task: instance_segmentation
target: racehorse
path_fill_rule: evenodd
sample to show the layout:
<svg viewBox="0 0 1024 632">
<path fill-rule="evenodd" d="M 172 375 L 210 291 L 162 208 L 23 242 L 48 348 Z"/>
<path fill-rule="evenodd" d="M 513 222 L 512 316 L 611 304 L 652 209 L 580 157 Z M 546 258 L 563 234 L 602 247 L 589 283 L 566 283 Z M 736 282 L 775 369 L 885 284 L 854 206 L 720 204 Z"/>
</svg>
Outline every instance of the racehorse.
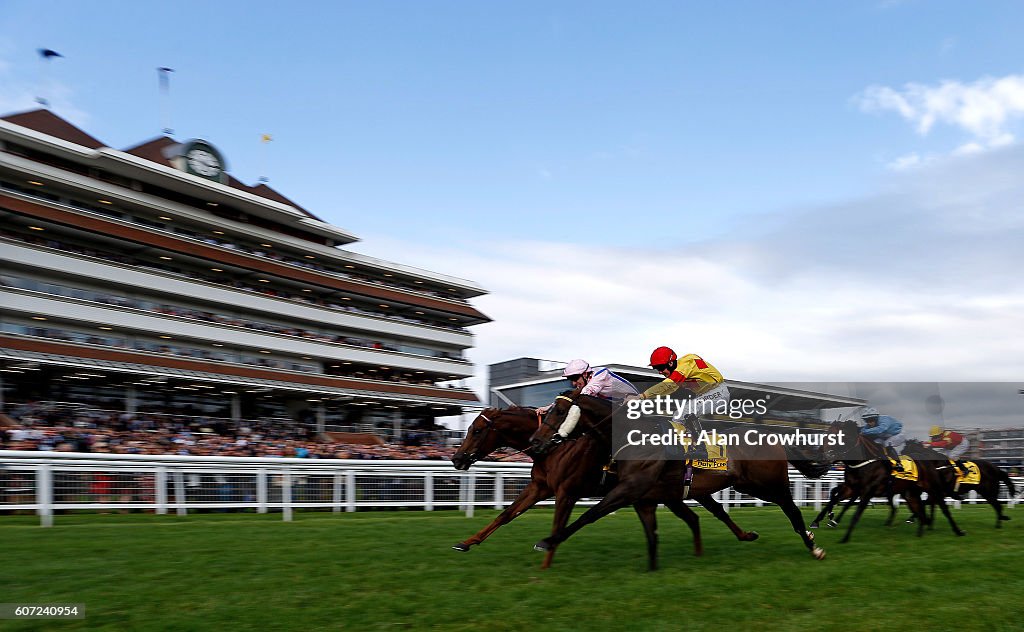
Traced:
<svg viewBox="0 0 1024 632">
<path fill-rule="evenodd" d="M 545 455 L 535 457 L 530 482 L 514 501 L 483 529 L 469 538 L 453 546 L 454 550 L 465 551 L 482 542 L 496 530 L 542 501 L 555 496 L 556 500 L 552 534 L 564 527 L 578 499 L 603 495 L 611 486 L 603 482 L 603 467 L 608 460 L 591 437 L 583 437 Z M 479 414 L 468 429 L 466 437 L 451 460 L 457 470 L 466 470 L 475 462 L 502 447 L 524 451 L 530 446 L 530 439 L 540 422 L 536 409 L 514 407 L 509 409 L 487 408 Z M 654 570 L 657 566 L 656 501 L 639 500 L 633 504 L 648 539 L 649 569 Z M 700 556 L 703 552 L 698 516 L 681 501 L 664 504 L 677 516 L 686 522 L 693 534 L 695 555 Z M 545 557 L 541 568 L 549 568 L 556 549 L 552 546 Z"/>
<path fill-rule="evenodd" d="M 918 536 L 923 535 L 924 527 L 928 520 L 923 508 L 921 497 L 922 491 L 927 491 L 930 499 L 934 492 L 939 498 L 938 502 L 956 535 L 964 535 L 954 521 L 941 497 L 942 493 L 936 493 L 942 486 L 935 474 L 918 464 L 918 481 L 893 477 L 893 466 L 880 445 L 862 435 L 856 422 L 851 419 L 844 422 L 837 421 L 832 423 L 828 431 L 830 435 L 842 434 L 843 441 L 832 442 L 823 452 L 825 459 L 832 461 L 841 461 L 845 464 L 844 483 L 852 491 L 852 496 L 859 499 L 858 506 L 845 535 L 840 542 L 845 544 L 851 538 L 853 530 L 871 499 L 876 496 L 892 497 L 896 494 L 903 495 L 918 522 Z M 896 510 L 890 500 L 890 516 L 886 524 L 891 524 Z"/>
<path fill-rule="evenodd" d="M 699 499 L 729 487 L 780 506 L 812 555 L 819 560 L 825 558 L 825 551 L 814 544 L 812 533 L 806 529 L 802 514 L 792 498 L 789 483 L 787 462 L 790 457 L 786 449 L 779 445 L 759 447 L 761 459 L 752 458 L 753 448 L 742 445 L 730 446 L 729 465 L 726 472 L 694 471 L 690 489 L 692 497 Z M 683 500 L 685 465 L 681 460 L 667 460 L 659 445 L 657 453 L 646 453 L 643 458 L 618 461 L 618 482 L 601 501 L 583 514 L 570 525 L 535 544 L 535 550 L 547 551 L 569 538 L 577 531 L 616 510 L 642 499 L 660 502 L 677 502 Z M 613 444 L 609 421 L 612 416 L 611 405 L 605 400 L 583 395 L 578 390 L 559 395 L 531 441 L 542 452 L 551 445 L 551 440 L 572 409 L 580 414 L 574 432 L 579 432 L 595 438 L 602 448 L 605 460 L 610 456 Z M 794 460 L 793 465 L 807 476 L 819 477 L 826 471 L 806 461 Z"/>
<path fill-rule="evenodd" d="M 506 410 L 491 408 L 483 411 L 468 428 L 466 437 L 452 458 L 453 464 L 458 470 L 466 470 L 475 462 L 501 448 L 508 447 L 525 452 L 529 446 L 531 436 L 540 424 L 534 409 L 514 407 Z M 479 544 L 497 529 L 510 521 L 537 503 L 550 497 L 553 493 L 538 498 L 526 492 L 532 490 L 551 490 L 560 484 L 557 479 L 558 473 L 553 470 L 551 465 L 542 465 L 539 470 L 537 463 L 545 459 L 545 455 L 536 455 L 535 465 L 531 473 L 531 482 L 516 501 L 521 499 L 523 504 L 510 506 L 485 528 L 470 538 L 453 546 L 455 550 L 468 551 L 471 546 Z M 728 527 L 739 541 L 753 541 L 759 538 L 757 531 L 746 531 L 739 527 L 720 503 L 711 496 L 707 495 L 694 499 Z M 577 492 L 571 484 L 567 485 L 566 493 L 559 496 L 568 498 L 573 503 L 572 494 L 581 497 L 591 497 L 601 495 L 612 487 L 610 483 L 601 484 L 599 479 L 606 479 L 604 468 L 602 466 L 595 492 L 585 490 Z M 564 527 L 573 505 L 569 504 L 563 515 L 556 510 L 555 523 Z M 703 554 L 699 527 L 691 527 L 695 537 L 695 556 Z M 590 437 L 584 435 L 570 443 L 582 442 L 589 445 Z M 689 523 L 689 515 L 681 509 L 676 514 Z M 546 556 L 544 569 L 550 565 L 550 556 Z M 604 466 L 606 459 L 598 459 L 599 464 Z M 670 503 L 669 508 L 677 507 L 675 503 Z"/>
<path fill-rule="evenodd" d="M 1011 519 L 1003 513 L 1003 503 L 999 498 L 1000 481 L 1006 485 L 1012 498 L 1016 493 L 1014 485 L 1008 474 L 990 462 L 978 459 L 972 459 L 979 469 L 980 475 L 980 482 L 976 484 L 962 484 L 956 489 L 957 469 L 946 456 L 927 447 L 916 441 L 908 441 L 903 452 L 913 458 L 920 464 L 934 469 L 937 479 L 942 483 L 942 495 L 957 497 L 954 495 L 975 490 L 996 512 L 996 528 L 1002 528 L 1002 522 Z M 937 503 L 932 501 L 932 495 L 928 494 L 932 517 Z"/>
</svg>

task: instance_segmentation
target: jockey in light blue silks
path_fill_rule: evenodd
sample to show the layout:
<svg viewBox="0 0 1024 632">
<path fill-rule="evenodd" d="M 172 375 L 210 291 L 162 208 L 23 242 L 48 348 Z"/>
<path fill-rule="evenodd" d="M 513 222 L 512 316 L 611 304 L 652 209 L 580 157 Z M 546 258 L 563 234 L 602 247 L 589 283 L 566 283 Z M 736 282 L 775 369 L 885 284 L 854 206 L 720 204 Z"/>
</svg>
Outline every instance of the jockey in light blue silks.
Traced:
<svg viewBox="0 0 1024 632">
<path fill-rule="evenodd" d="M 882 446 L 885 453 L 896 462 L 894 469 L 899 471 L 903 470 L 900 460 L 900 453 L 905 445 L 906 440 L 902 433 L 903 424 L 891 416 L 880 415 L 877 409 L 869 407 L 862 410 L 861 417 L 867 426 L 861 430 L 861 434 L 871 439 L 876 443 Z"/>
</svg>

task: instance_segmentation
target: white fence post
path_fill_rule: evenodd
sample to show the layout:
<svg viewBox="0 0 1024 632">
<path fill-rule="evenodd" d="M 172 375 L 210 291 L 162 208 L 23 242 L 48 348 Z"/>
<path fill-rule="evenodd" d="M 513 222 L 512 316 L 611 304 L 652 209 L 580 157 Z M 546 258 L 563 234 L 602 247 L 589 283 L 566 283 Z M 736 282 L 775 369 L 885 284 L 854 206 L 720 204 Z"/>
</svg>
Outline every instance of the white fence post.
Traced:
<svg viewBox="0 0 1024 632">
<path fill-rule="evenodd" d="M 37 512 L 40 517 L 40 524 L 44 527 L 51 527 L 53 523 L 53 479 L 51 466 L 47 464 L 41 464 L 37 470 L 36 477 L 37 486 L 36 493 Z"/>
<path fill-rule="evenodd" d="M 267 470 L 263 469 L 258 470 L 256 477 L 257 489 L 256 499 L 257 505 L 257 513 L 267 513 L 268 491 Z"/>
<path fill-rule="evenodd" d="M 340 512 L 342 508 L 342 473 L 337 471 L 333 474 L 332 505 L 332 512 Z"/>
<path fill-rule="evenodd" d="M 476 478 L 476 473 L 471 473 L 464 479 L 467 479 L 466 490 L 466 517 L 473 518 L 475 511 L 475 500 Z"/>
<path fill-rule="evenodd" d="M 434 478 L 432 472 L 426 472 L 424 480 L 424 511 L 433 511 L 434 507 Z"/>
<path fill-rule="evenodd" d="M 282 499 L 282 513 L 284 521 L 291 521 L 293 517 L 291 504 L 292 500 L 292 480 L 290 468 L 285 468 L 282 477 L 282 485 L 281 489 Z"/>
<path fill-rule="evenodd" d="M 164 466 L 157 466 L 155 473 L 154 481 L 155 491 L 155 500 L 156 504 L 155 513 L 159 515 L 166 515 L 167 511 L 167 468 Z"/>
<path fill-rule="evenodd" d="M 182 471 L 176 469 L 173 474 L 175 490 L 175 497 L 176 511 L 177 515 L 182 516 L 187 515 L 187 499 L 184 482 L 184 475 Z"/>
<path fill-rule="evenodd" d="M 354 471 L 350 470 L 346 472 L 346 512 L 355 512 L 357 499 L 356 494 L 356 480 Z"/>
<path fill-rule="evenodd" d="M 499 510 L 503 508 L 504 504 L 504 474 L 500 472 L 495 473 L 494 488 L 494 503 L 493 508 Z"/>
</svg>

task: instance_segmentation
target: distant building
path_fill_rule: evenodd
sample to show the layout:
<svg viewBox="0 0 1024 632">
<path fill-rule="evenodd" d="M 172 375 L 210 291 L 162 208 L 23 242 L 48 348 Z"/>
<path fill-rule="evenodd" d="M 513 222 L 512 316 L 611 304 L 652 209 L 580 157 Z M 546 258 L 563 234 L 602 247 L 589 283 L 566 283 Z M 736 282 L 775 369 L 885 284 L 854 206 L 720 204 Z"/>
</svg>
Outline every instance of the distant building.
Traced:
<svg viewBox="0 0 1024 632">
<path fill-rule="evenodd" d="M 842 414 L 867 405 L 867 401 L 862 399 L 800 390 L 772 385 L 725 380 L 733 399 L 765 400 L 769 414 L 756 417 L 748 417 L 729 421 L 753 422 L 782 427 L 823 429 Z M 488 366 L 490 396 L 488 405 L 502 407 L 514 404 L 535 407 L 551 403 L 556 396 L 569 388 L 561 373 L 565 363 L 527 358 L 518 358 Z M 664 379 L 651 368 L 615 364 L 594 366 L 605 367 L 631 382 L 641 391 Z"/>
<path fill-rule="evenodd" d="M 1024 428 L 1001 428 L 999 429 L 981 429 L 970 431 L 961 431 L 971 442 L 969 453 L 970 458 L 978 458 L 990 461 L 1001 467 L 1024 467 Z"/>
</svg>

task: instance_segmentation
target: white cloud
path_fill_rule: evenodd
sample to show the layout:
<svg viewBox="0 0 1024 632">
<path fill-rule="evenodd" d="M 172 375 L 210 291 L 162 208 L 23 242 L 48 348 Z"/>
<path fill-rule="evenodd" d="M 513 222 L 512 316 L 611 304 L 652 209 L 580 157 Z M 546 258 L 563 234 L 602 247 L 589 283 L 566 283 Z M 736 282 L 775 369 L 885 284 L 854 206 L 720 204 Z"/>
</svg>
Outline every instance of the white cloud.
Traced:
<svg viewBox="0 0 1024 632">
<path fill-rule="evenodd" d="M 894 111 L 912 124 L 920 135 L 926 135 L 938 124 L 946 124 L 960 129 L 970 134 L 978 146 L 985 147 L 1001 146 L 1014 141 L 1010 127 L 1014 121 L 1024 116 L 1024 75 L 1009 75 L 1001 78 L 986 77 L 971 83 L 947 80 L 935 85 L 909 83 L 898 89 L 886 86 L 871 86 L 857 97 L 858 104 L 865 112 Z"/>
<path fill-rule="evenodd" d="M 927 159 L 922 159 L 921 155 L 915 152 L 902 156 L 887 164 L 887 167 L 894 170 L 903 170 L 913 168 L 919 166 L 924 163 Z"/>
<path fill-rule="evenodd" d="M 1016 146 L 931 164 L 893 176 L 887 191 L 844 204 L 776 215 L 718 240 L 658 251 L 590 246 L 581 243 L 519 242 L 484 239 L 468 247 L 448 244 L 444 250 L 426 245 L 378 241 L 366 245 L 381 254 L 401 251 L 410 264 L 475 279 L 492 293 L 473 302 L 496 321 L 476 328 L 476 347 L 471 353 L 482 377 L 486 364 L 523 356 L 566 360 L 572 358 L 643 365 L 651 348 L 666 343 L 680 352 L 699 352 L 731 378 L 756 381 L 1009 380 L 1024 377 L 1024 339 L 1018 332 L 1024 317 L 1024 253 L 1024 221 L 1019 206 L 1024 196 L 1024 148 Z M 580 230 L 603 230 L 594 224 Z"/>
</svg>

